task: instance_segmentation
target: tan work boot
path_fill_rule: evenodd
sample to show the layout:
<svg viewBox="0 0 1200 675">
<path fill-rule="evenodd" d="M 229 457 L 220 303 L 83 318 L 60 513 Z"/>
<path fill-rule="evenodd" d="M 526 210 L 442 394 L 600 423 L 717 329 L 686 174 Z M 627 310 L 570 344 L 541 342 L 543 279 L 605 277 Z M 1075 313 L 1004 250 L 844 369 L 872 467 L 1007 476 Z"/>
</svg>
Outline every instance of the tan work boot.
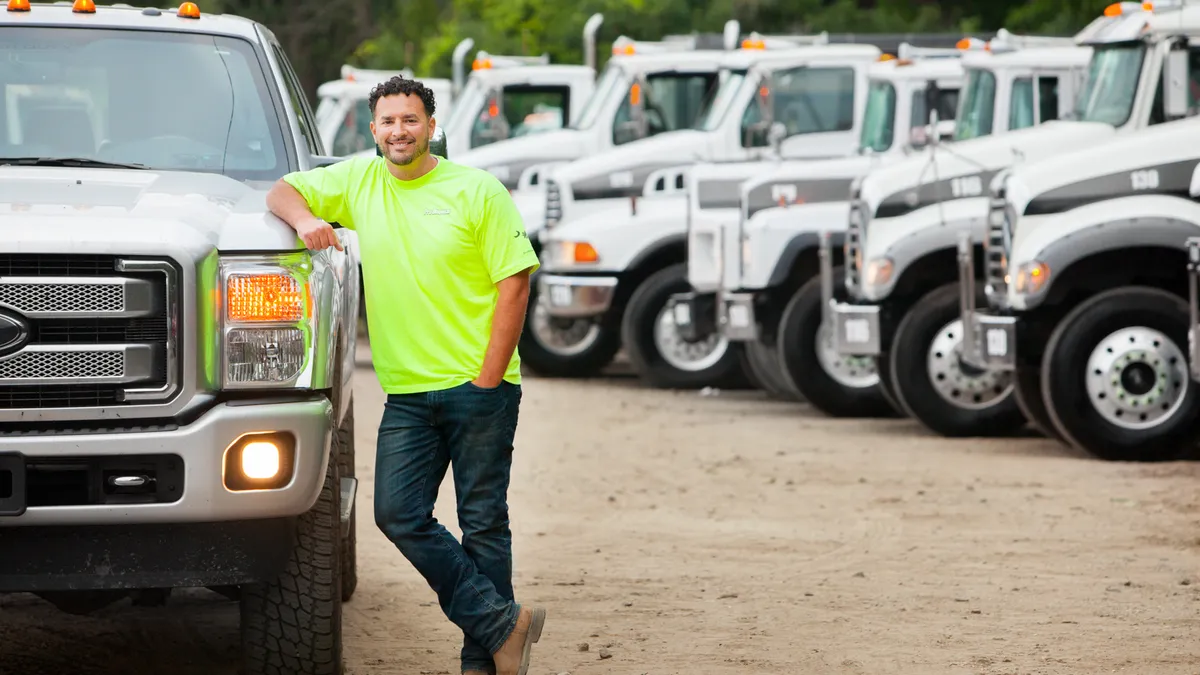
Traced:
<svg viewBox="0 0 1200 675">
<path fill-rule="evenodd" d="M 533 644 L 539 641 L 546 616 L 545 608 L 535 608 L 521 607 L 515 628 L 507 640 L 493 656 L 498 675 L 527 675 L 530 661 L 530 652 Z"/>
</svg>

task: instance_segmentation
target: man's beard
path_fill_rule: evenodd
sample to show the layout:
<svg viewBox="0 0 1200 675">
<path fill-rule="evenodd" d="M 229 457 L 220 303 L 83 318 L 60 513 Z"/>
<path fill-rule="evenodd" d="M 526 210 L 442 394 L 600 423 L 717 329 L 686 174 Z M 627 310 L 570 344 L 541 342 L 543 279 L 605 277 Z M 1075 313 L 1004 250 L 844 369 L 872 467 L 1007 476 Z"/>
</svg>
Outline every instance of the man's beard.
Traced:
<svg viewBox="0 0 1200 675">
<path fill-rule="evenodd" d="M 424 156 L 429 151 L 429 143 L 428 139 L 422 140 L 415 138 L 413 144 L 409 146 L 407 150 L 403 150 L 393 149 L 389 144 L 381 148 L 384 155 L 394 164 L 400 166 L 408 165 Z"/>
</svg>

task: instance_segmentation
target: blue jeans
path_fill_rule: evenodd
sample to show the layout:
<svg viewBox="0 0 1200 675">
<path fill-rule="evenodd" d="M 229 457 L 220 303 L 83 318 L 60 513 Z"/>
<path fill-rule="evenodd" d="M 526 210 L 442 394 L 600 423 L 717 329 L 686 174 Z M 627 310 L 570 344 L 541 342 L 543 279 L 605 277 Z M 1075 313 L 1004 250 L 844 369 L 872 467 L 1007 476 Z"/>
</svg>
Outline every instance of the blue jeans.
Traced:
<svg viewBox="0 0 1200 675">
<path fill-rule="evenodd" d="M 435 592 L 445 615 L 465 632 L 461 653 L 462 669 L 496 673 L 491 654 L 498 650 L 516 626 L 518 610 L 512 586 L 512 550 L 507 501 L 512 454 L 521 396 L 520 386 L 505 382 L 495 389 L 483 389 L 468 382 L 447 390 L 415 394 L 388 395 L 379 429 L 376 464 L 375 518 L 378 527 L 423 576 Z M 433 516 L 433 508 L 448 466 L 452 466 L 459 525 L 463 535 L 461 545 Z"/>
</svg>

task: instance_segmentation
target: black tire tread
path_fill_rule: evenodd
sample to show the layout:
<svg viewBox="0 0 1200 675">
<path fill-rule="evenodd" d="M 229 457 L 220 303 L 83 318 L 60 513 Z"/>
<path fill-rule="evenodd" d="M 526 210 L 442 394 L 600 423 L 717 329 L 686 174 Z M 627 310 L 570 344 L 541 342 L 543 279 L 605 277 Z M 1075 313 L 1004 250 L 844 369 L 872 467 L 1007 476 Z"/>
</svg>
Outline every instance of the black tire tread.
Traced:
<svg viewBox="0 0 1200 675">
<path fill-rule="evenodd" d="M 357 507 L 351 511 L 351 518 L 347 535 L 344 539 L 341 548 L 341 567 L 340 571 L 342 590 L 342 602 L 350 602 L 358 585 L 357 564 Z M 352 396 L 344 421 L 335 432 L 335 442 L 334 447 L 338 454 L 338 477 L 354 477 L 356 456 L 355 449 L 355 410 Z"/>
</svg>

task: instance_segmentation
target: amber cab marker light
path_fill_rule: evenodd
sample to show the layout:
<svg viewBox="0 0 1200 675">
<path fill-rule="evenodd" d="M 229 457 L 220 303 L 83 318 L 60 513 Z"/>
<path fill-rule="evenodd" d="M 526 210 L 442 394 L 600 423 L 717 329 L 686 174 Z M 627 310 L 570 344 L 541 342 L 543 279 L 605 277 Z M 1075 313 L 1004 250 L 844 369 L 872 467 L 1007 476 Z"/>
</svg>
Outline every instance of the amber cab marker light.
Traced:
<svg viewBox="0 0 1200 675">
<path fill-rule="evenodd" d="M 7 11 L 12 12 L 29 12 L 31 8 L 29 0 L 8 0 L 7 7 Z"/>
<path fill-rule="evenodd" d="M 195 19 L 200 19 L 200 11 L 198 5 L 193 2 L 185 2 L 180 5 L 177 14 L 179 17 Z"/>
<path fill-rule="evenodd" d="M 75 0 L 73 7 L 73 12 L 78 13 L 96 13 L 96 6 L 93 0 Z"/>
</svg>

